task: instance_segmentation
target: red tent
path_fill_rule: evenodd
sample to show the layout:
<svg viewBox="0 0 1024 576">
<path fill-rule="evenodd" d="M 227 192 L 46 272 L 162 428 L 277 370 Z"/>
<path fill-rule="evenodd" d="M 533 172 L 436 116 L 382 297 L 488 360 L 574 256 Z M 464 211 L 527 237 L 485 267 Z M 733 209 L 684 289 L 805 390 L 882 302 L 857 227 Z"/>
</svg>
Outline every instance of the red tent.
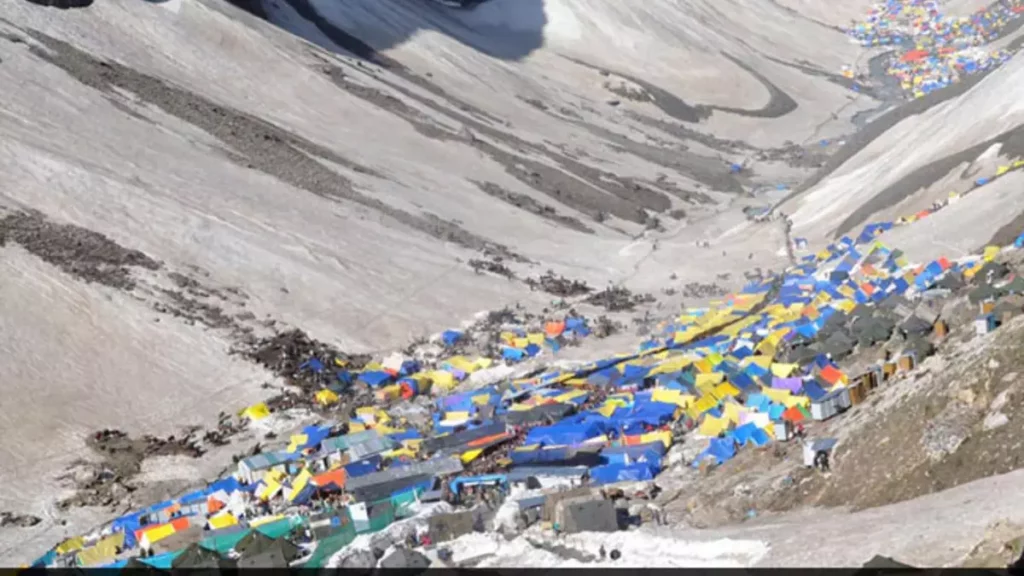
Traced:
<svg viewBox="0 0 1024 576">
<path fill-rule="evenodd" d="M 905 63 L 922 61 L 928 57 L 930 53 L 926 50 L 913 50 L 904 54 L 900 59 L 900 61 Z"/>
</svg>

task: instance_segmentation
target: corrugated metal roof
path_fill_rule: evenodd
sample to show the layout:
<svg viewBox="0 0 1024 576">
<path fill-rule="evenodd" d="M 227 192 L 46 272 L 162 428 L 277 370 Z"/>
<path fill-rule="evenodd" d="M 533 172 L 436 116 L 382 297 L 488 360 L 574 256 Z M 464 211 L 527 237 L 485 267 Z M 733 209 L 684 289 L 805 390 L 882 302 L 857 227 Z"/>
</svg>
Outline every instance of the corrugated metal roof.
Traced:
<svg viewBox="0 0 1024 576">
<path fill-rule="evenodd" d="M 251 470 L 261 470 L 269 468 L 298 459 L 300 454 L 296 453 L 280 452 L 272 452 L 258 454 L 245 459 L 242 462 Z"/>
<path fill-rule="evenodd" d="M 437 476 L 447 474 L 454 474 L 462 471 L 463 467 L 460 459 L 456 457 L 447 457 L 412 463 L 407 465 L 348 479 L 345 488 L 350 491 L 384 482 L 423 475 Z"/>
<path fill-rule="evenodd" d="M 393 449 L 400 444 L 391 438 L 379 436 L 375 438 L 352 446 L 347 450 L 351 461 L 358 460 Z"/>
<path fill-rule="evenodd" d="M 390 449 L 396 445 L 392 440 L 386 437 L 382 437 L 376 430 L 367 430 L 336 437 L 328 438 L 322 441 L 321 446 L 324 451 L 332 452 L 345 451 L 351 451 L 366 444 L 370 448 L 375 448 L 379 451 L 385 451 Z M 371 454 L 375 452 L 366 452 L 364 451 L 360 454 Z M 364 456 L 352 457 L 356 460 Z M 384 448 L 377 448 L 380 446 L 388 446 Z"/>
<path fill-rule="evenodd" d="M 588 468 L 584 466 L 517 466 L 508 473 L 507 478 L 509 482 L 525 480 L 530 477 L 581 477 L 588 472 Z"/>
</svg>

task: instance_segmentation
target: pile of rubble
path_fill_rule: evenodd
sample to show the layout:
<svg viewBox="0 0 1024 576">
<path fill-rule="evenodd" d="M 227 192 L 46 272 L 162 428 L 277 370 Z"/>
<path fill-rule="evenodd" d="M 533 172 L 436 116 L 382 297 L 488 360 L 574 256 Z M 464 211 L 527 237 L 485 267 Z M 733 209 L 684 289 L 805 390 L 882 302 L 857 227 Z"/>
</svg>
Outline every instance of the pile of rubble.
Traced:
<svg viewBox="0 0 1024 576">
<path fill-rule="evenodd" d="M 570 298 L 587 295 L 594 290 L 584 282 L 576 280 L 570 280 L 562 276 L 556 276 L 553 271 L 549 270 L 538 278 L 528 278 L 525 283 L 533 290 L 540 290 L 547 293 L 564 298 Z"/>
<path fill-rule="evenodd" d="M 612 286 L 593 294 L 584 301 L 587 303 L 596 306 L 606 308 L 609 312 L 628 311 L 632 311 L 638 306 L 643 304 L 652 303 L 656 301 L 653 295 L 647 294 L 635 294 L 626 288 L 621 286 Z"/>
</svg>

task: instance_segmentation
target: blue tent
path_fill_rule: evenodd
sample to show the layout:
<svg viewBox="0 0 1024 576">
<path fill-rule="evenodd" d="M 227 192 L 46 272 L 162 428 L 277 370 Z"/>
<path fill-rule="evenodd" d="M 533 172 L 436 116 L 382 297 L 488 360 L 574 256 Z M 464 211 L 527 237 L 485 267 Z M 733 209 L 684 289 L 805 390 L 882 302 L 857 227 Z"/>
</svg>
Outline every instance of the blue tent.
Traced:
<svg viewBox="0 0 1024 576">
<path fill-rule="evenodd" d="M 304 370 L 308 369 L 318 373 L 323 372 L 325 368 L 324 364 L 318 359 L 314 357 L 301 364 L 299 368 L 300 370 Z"/>
<path fill-rule="evenodd" d="M 592 468 L 590 472 L 591 485 L 598 485 L 619 482 L 652 480 L 661 469 L 649 463 L 637 463 L 628 465 L 618 464 L 613 464 Z"/>
<path fill-rule="evenodd" d="M 351 478 L 356 477 L 363 476 L 377 471 L 379 465 L 382 457 L 378 454 L 369 458 L 346 464 L 342 467 L 346 470 L 346 475 Z"/>
<path fill-rule="evenodd" d="M 745 446 L 749 443 L 759 447 L 767 445 L 771 440 L 770 436 L 762 429 L 752 422 L 750 422 L 735 429 L 727 434 L 727 436 L 732 436 L 738 445 Z"/>
<path fill-rule="evenodd" d="M 593 437 L 599 436 L 603 433 L 598 426 L 592 422 L 585 424 L 566 424 L 561 422 L 555 425 L 535 428 L 528 433 L 525 443 L 530 444 L 557 445 L 570 445 L 579 444 Z"/>
<path fill-rule="evenodd" d="M 442 341 L 445 345 L 450 347 L 457 343 L 462 336 L 461 332 L 454 330 L 447 330 L 442 333 L 441 337 Z"/>
<path fill-rule="evenodd" d="M 694 461 L 693 466 L 698 468 L 702 461 L 709 458 L 714 460 L 719 466 L 736 455 L 736 448 L 734 439 L 728 438 L 712 438 L 708 448 L 703 451 Z"/>
<path fill-rule="evenodd" d="M 357 379 L 365 383 L 369 386 L 373 388 L 379 387 L 389 383 L 393 378 L 391 374 L 383 371 L 366 371 L 368 372 L 363 372 L 358 375 Z"/>
<path fill-rule="evenodd" d="M 814 380 L 804 381 L 803 388 L 806 396 L 813 401 L 815 401 L 826 395 L 826 391 Z"/>
</svg>

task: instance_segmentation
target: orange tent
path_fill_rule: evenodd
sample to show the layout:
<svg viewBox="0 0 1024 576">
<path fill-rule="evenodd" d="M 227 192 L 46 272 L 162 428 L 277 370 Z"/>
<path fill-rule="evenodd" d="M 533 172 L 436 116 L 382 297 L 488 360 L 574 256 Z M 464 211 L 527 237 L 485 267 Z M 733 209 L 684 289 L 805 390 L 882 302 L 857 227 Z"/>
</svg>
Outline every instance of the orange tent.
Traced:
<svg viewBox="0 0 1024 576">
<path fill-rule="evenodd" d="M 215 513 L 224 508 L 225 504 L 213 496 L 209 496 L 207 499 L 207 508 L 209 513 Z"/>
<path fill-rule="evenodd" d="M 500 433 L 498 434 L 492 435 L 480 438 L 469 442 L 468 446 L 472 448 L 486 446 L 486 445 L 511 438 L 511 435 L 507 433 Z"/>
<path fill-rule="evenodd" d="M 832 365 L 828 365 L 821 369 L 820 373 L 821 377 L 831 385 L 835 385 L 842 380 L 844 374 Z"/>
<path fill-rule="evenodd" d="M 873 295 L 875 288 L 871 283 L 866 282 L 860 285 L 860 289 L 869 297 Z"/>
<path fill-rule="evenodd" d="M 803 412 L 801 412 L 797 406 L 792 406 L 784 411 L 782 415 L 782 419 L 796 423 L 801 422 L 805 419 Z"/>
<path fill-rule="evenodd" d="M 347 479 L 346 471 L 342 468 L 336 469 L 316 475 L 312 479 L 313 484 L 320 488 L 324 488 L 333 484 L 340 489 L 344 487 Z"/>
<path fill-rule="evenodd" d="M 626 435 L 622 437 L 623 444 L 629 446 L 634 445 L 638 445 L 643 444 L 642 435 Z"/>
<path fill-rule="evenodd" d="M 555 338 L 559 336 L 564 332 L 565 328 L 565 321 L 550 321 L 545 324 L 544 330 L 547 336 L 551 338 Z"/>
<path fill-rule="evenodd" d="M 937 261 L 943 270 L 947 270 L 951 267 L 951 263 L 949 261 L 946 257 L 940 257 Z"/>
<path fill-rule="evenodd" d="M 190 523 L 188 517 L 181 517 L 166 523 L 146 526 L 135 531 L 136 541 L 141 541 L 146 532 L 153 530 L 159 529 L 168 525 L 173 526 L 175 532 L 183 530 L 188 528 Z"/>
</svg>

